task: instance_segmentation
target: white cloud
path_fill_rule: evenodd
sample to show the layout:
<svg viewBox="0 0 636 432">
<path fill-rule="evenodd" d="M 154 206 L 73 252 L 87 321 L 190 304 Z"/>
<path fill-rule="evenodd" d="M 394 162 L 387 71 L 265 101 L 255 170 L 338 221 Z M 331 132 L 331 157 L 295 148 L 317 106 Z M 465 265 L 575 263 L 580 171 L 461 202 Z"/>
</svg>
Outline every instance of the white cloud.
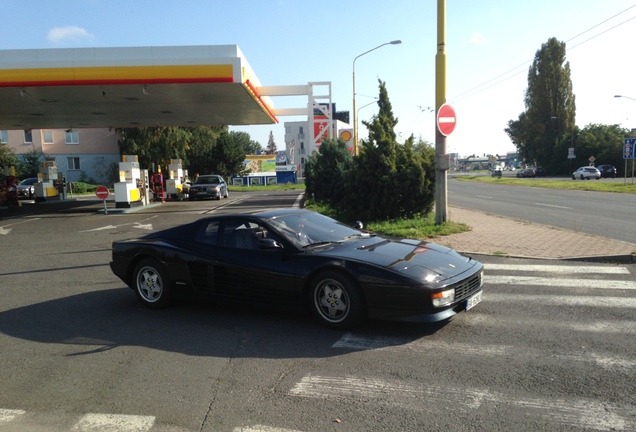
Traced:
<svg viewBox="0 0 636 432">
<path fill-rule="evenodd" d="M 67 26 L 65 27 L 55 27 L 49 31 L 47 37 L 49 41 L 53 43 L 70 42 L 80 42 L 84 40 L 91 40 L 94 36 L 83 28 L 76 26 Z"/>
<path fill-rule="evenodd" d="M 487 44 L 487 40 L 486 39 L 482 34 L 478 33 L 473 33 L 471 36 L 469 43 L 475 45 L 483 45 Z"/>
</svg>

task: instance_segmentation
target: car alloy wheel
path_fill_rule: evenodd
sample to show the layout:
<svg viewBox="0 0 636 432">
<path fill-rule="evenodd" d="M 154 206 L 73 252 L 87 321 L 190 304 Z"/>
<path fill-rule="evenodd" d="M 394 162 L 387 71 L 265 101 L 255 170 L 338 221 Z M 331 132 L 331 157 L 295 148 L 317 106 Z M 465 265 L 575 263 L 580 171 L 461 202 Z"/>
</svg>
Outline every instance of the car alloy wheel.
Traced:
<svg viewBox="0 0 636 432">
<path fill-rule="evenodd" d="M 364 317 L 361 297 L 358 290 L 348 277 L 333 271 L 327 271 L 320 274 L 313 279 L 311 292 L 312 300 L 311 302 L 312 310 L 316 317 L 325 325 L 332 328 L 341 329 L 351 328 L 360 322 Z"/>
<path fill-rule="evenodd" d="M 170 300 L 170 291 L 167 278 L 165 277 L 165 273 L 160 263 L 154 259 L 147 258 L 141 261 L 134 270 L 134 287 L 137 297 L 141 300 L 143 304 L 151 308 L 161 308 L 167 306 Z"/>
</svg>

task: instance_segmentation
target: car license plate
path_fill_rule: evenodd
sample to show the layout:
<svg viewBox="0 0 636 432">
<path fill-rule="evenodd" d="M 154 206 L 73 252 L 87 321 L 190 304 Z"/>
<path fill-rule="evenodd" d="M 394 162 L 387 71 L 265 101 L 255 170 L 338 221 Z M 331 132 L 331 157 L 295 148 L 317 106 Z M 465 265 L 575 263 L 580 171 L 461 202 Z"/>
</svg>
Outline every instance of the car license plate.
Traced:
<svg viewBox="0 0 636 432">
<path fill-rule="evenodd" d="M 482 291 L 479 291 L 472 296 L 467 299 L 466 304 L 466 310 L 468 311 L 479 303 L 481 302 L 482 296 Z"/>
</svg>

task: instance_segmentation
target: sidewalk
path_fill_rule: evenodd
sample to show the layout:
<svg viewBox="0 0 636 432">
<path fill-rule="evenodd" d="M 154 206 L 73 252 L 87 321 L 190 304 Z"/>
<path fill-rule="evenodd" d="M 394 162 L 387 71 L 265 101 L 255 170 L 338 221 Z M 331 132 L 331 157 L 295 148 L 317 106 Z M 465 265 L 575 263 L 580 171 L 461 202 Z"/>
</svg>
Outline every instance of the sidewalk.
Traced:
<svg viewBox="0 0 636 432">
<path fill-rule="evenodd" d="M 481 254 L 533 258 L 558 259 L 572 259 L 604 261 L 636 262 L 636 245 L 620 241 L 548 226 L 451 206 L 448 211 L 450 221 L 466 223 L 471 229 L 467 232 L 430 239 L 432 242 L 447 246 L 467 254 Z"/>
</svg>

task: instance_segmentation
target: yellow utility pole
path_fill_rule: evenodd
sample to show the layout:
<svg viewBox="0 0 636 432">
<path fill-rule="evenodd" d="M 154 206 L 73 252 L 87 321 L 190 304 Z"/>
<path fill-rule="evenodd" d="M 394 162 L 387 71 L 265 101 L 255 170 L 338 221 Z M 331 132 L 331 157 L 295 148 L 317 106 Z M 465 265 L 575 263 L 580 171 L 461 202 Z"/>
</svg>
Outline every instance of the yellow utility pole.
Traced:
<svg viewBox="0 0 636 432">
<path fill-rule="evenodd" d="M 447 203 L 447 170 L 449 169 L 450 161 L 449 156 L 446 152 L 446 136 L 441 133 L 436 122 L 436 137 L 435 141 L 436 157 L 435 192 L 436 224 L 440 225 L 448 220 Z M 440 108 L 446 101 L 446 69 L 447 63 L 445 47 L 446 33 L 446 0 L 438 0 L 437 29 L 436 77 L 436 114 L 439 113 Z"/>
</svg>

